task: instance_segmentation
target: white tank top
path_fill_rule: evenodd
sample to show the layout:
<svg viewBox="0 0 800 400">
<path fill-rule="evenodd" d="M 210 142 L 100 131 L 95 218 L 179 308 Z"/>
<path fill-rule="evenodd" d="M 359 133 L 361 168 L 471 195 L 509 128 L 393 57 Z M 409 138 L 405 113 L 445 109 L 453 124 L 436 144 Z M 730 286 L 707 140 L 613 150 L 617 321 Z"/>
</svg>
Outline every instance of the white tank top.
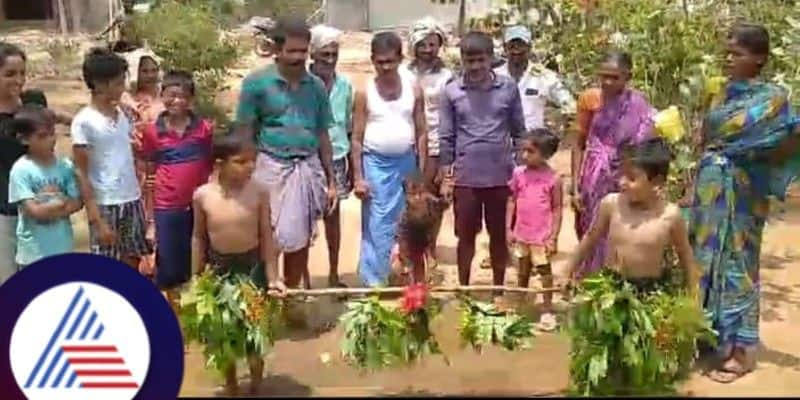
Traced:
<svg viewBox="0 0 800 400">
<path fill-rule="evenodd" d="M 406 153 L 414 147 L 415 131 L 413 117 L 415 98 L 412 79 L 401 74 L 401 93 L 398 99 L 391 101 L 384 100 L 378 92 L 374 79 L 370 79 L 367 84 L 367 118 L 364 139 L 364 148 L 368 151 L 386 155 L 401 155 Z"/>
</svg>

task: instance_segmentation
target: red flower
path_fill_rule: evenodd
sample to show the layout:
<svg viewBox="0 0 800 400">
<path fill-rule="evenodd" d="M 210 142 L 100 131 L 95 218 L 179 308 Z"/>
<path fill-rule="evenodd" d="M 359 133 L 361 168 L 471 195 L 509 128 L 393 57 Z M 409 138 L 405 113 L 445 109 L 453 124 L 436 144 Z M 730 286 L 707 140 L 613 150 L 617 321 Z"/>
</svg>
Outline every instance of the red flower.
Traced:
<svg viewBox="0 0 800 400">
<path fill-rule="evenodd" d="M 427 297 L 427 289 L 425 285 L 421 283 L 418 283 L 407 286 L 404 291 L 404 295 L 401 301 L 401 308 L 404 313 L 409 314 L 421 309 L 424 308 Z"/>
</svg>

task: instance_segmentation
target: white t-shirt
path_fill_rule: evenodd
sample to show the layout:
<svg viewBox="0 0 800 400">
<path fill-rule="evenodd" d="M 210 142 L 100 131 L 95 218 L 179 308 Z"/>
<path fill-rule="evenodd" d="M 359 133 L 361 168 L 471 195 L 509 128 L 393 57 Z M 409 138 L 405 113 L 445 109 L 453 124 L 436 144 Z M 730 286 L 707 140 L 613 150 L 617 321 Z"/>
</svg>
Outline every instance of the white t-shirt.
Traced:
<svg viewBox="0 0 800 400">
<path fill-rule="evenodd" d="M 439 135 L 438 131 L 439 123 L 439 116 L 440 96 L 446 84 L 453 74 L 448 68 L 442 68 L 435 72 L 418 75 L 412 70 L 409 64 L 404 64 L 401 68 L 402 74 L 409 76 L 417 82 L 421 87 L 424 93 L 425 111 L 428 133 L 428 156 L 439 156 Z"/>
<path fill-rule="evenodd" d="M 369 151 L 384 155 L 395 156 L 404 154 L 413 149 L 415 144 L 415 124 L 413 118 L 413 112 L 415 103 L 414 80 L 408 76 L 401 73 L 401 95 L 397 100 L 385 101 L 378 92 L 374 78 L 369 79 L 367 86 L 367 118 L 364 139 L 364 148 Z"/>
<path fill-rule="evenodd" d="M 100 205 L 117 205 L 137 200 L 141 194 L 136 174 L 131 139 L 134 125 L 120 109 L 116 121 L 102 114 L 91 106 L 86 106 L 74 117 L 71 127 L 71 134 L 73 145 L 82 145 L 87 146 L 89 155 L 89 179 L 93 189 L 96 203 Z"/>
</svg>

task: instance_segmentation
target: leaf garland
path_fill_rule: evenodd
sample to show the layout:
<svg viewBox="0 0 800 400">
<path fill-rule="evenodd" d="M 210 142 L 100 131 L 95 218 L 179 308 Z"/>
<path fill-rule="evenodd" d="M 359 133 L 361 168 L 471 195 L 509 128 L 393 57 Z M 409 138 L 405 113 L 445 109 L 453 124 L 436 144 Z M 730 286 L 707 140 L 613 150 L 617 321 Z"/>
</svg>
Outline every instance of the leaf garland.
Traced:
<svg viewBox="0 0 800 400">
<path fill-rule="evenodd" d="M 656 291 L 644 295 L 638 294 L 632 285 L 610 273 L 604 273 L 583 280 L 578 290 L 568 330 L 572 341 L 570 365 L 570 388 L 573 393 L 586 396 L 613 395 L 646 395 L 672 393 L 676 382 L 684 378 L 696 356 L 698 341 L 714 342 L 715 336 L 703 312 L 694 300 L 682 293 L 672 294 Z"/>
<path fill-rule="evenodd" d="M 279 301 L 268 297 L 263 289 L 256 287 L 249 278 L 239 275 L 218 275 L 208 271 L 191 280 L 187 290 L 182 293 L 179 310 L 179 316 L 187 342 L 196 342 L 202 344 L 207 367 L 221 374 L 238 360 L 254 355 L 262 357 L 268 353 L 274 343 L 277 330 L 281 325 L 281 306 Z"/>
<path fill-rule="evenodd" d="M 399 309 L 390 308 L 381 304 L 377 297 L 351 301 L 347 306 L 348 311 L 341 317 L 345 332 L 342 344 L 342 354 L 346 361 L 360 368 L 372 370 L 411 363 L 428 354 L 442 354 L 436 336 L 447 337 L 447 329 L 440 326 L 441 322 L 437 318 L 442 308 L 440 303 L 432 300 L 420 285 L 407 288 Z M 485 345 L 498 345 L 512 351 L 529 347 L 533 332 L 533 323 L 518 315 L 499 311 L 493 304 L 480 302 L 463 297 L 461 303 L 459 333 L 462 347 L 469 345 L 479 352 Z M 453 354 L 445 354 L 446 358 Z"/>
<path fill-rule="evenodd" d="M 464 343 L 470 345 L 479 352 L 485 345 L 498 345 L 510 351 L 529 348 L 533 337 L 533 324 L 527 319 L 515 313 L 498 310 L 495 304 L 476 301 L 463 296 L 462 301 L 463 311 L 460 326 L 461 337 Z"/>
</svg>

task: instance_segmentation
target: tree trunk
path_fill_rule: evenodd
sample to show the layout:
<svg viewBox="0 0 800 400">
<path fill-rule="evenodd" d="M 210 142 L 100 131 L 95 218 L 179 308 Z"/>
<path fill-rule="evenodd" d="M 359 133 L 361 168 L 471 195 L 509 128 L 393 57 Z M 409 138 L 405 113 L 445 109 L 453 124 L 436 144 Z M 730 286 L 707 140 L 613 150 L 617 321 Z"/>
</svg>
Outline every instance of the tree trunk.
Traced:
<svg viewBox="0 0 800 400">
<path fill-rule="evenodd" d="M 81 32 L 82 29 L 81 24 L 81 16 L 83 13 L 82 0 L 69 0 L 69 11 L 71 16 L 72 24 L 71 28 L 74 33 Z"/>
</svg>

